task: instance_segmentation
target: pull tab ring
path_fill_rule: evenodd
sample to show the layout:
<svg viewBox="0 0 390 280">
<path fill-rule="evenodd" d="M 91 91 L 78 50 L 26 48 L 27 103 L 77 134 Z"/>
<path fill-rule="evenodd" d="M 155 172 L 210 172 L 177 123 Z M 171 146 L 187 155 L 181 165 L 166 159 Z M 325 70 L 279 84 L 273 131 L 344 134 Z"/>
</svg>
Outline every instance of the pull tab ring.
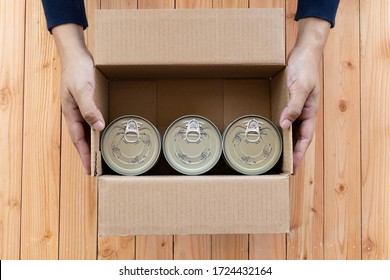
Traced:
<svg viewBox="0 0 390 280">
<path fill-rule="evenodd" d="M 186 122 L 186 127 L 187 125 L 185 136 L 186 140 L 190 143 L 196 143 L 200 140 L 201 136 L 200 126 L 202 123 L 195 119 L 189 120 L 191 121 Z M 196 139 L 192 139 L 191 135 L 196 135 Z"/>
<path fill-rule="evenodd" d="M 139 139 L 139 127 L 138 127 L 140 123 L 133 119 L 131 119 L 126 122 L 123 123 L 127 124 L 125 126 L 124 137 L 124 141 L 127 143 L 136 143 Z M 135 137 L 135 139 L 131 140 L 128 139 L 128 135 L 132 137 L 136 136 Z"/>
<path fill-rule="evenodd" d="M 259 141 L 260 137 L 260 124 L 263 124 L 254 119 L 252 119 L 247 122 L 247 123 L 245 135 L 245 139 L 249 142 L 251 143 L 255 143 Z M 256 137 L 255 139 L 251 139 L 250 136 L 252 136 L 255 135 Z"/>
</svg>

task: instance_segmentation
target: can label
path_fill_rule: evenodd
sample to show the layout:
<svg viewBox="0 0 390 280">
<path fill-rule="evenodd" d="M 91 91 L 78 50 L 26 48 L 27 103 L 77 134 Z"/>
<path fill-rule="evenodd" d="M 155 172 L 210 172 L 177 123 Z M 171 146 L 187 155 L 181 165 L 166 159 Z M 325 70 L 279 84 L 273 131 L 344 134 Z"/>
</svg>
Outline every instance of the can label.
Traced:
<svg viewBox="0 0 390 280">
<path fill-rule="evenodd" d="M 200 116 L 185 116 L 172 123 L 164 134 L 163 143 L 163 148 L 164 154 L 169 164 L 180 173 L 188 175 L 198 175 L 206 172 L 212 168 L 218 161 L 222 152 L 221 135 L 216 127 L 212 122 L 205 118 Z"/>
<path fill-rule="evenodd" d="M 282 143 L 281 136 L 277 128 L 267 119 L 260 116 L 253 115 L 240 118 L 231 123 L 224 132 L 223 137 L 223 151 L 225 159 L 230 166 L 237 171 L 244 174 L 253 175 L 263 174 L 271 169 L 278 161 L 281 155 L 282 147 Z"/>
<path fill-rule="evenodd" d="M 137 116 L 125 116 L 115 120 L 111 123 L 109 125 L 103 133 L 101 143 L 102 156 L 109 167 L 114 171 L 123 175 L 139 175 L 151 169 L 157 161 L 161 150 L 161 138 L 156 128 L 147 120 Z"/>
</svg>

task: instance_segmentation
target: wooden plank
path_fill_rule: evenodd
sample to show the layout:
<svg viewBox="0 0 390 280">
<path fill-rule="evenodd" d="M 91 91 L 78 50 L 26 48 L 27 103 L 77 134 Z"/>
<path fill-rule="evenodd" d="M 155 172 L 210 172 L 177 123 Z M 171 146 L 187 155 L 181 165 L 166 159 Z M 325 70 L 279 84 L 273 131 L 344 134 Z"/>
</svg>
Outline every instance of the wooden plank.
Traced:
<svg viewBox="0 0 390 280">
<path fill-rule="evenodd" d="M 211 0 L 176 0 L 176 9 L 211 9 L 213 4 L 213 1 Z"/>
<path fill-rule="evenodd" d="M 359 80 L 360 76 L 359 41 L 359 0 L 353 0 L 349 1 L 341 0 L 338 11 L 337 26 L 330 33 L 324 53 L 324 85 L 325 89 L 324 106 L 325 151 L 324 155 L 325 163 L 324 184 L 325 188 L 324 197 L 324 250 L 324 259 L 361 259 L 361 230 L 360 197 L 361 186 L 359 174 L 360 170 L 360 91 Z"/>
<path fill-rule="evenodd" d="M 285 4 L 286 0 L 249 0 L 249 7 L 252 8 L 285 8 Z"/>
<path fill-rule="evenodd" d="M 98 259 L 119 259 L 127 259 L 131 260 L 135 259 L 135 236 L 107 236 L 103 237 L 98 237 Z M 119 0 L 121 1 L 113 0 L 101 0 L 101 9 L 137 9 L 137 0 Z"/>
<path fill-rule="evenodd" d="M 171 9 L 175 8 L 175 0 L 138 0 L 138 9 Z"/>
<path fill-rule="evenodd" d="M 101 9 L 136 9 L 137 7 L 137 0 L 101 0 Z"/>
<path fill-rule="evenodd" d="M 174 259 L 178 260 L 183 259 L 189 260 L 191 259 L 198 260 L 211 259 L 211 235 L 178 235 L 174 237 Z M 212 0 L 176 0 L 176 9 L 191 9 L 212 8 Z"/>
<path fill-rule="evenodd" d="M 389 24 L 390 18 L 390 2 L 383 0 L 378 1 L 360 0 L 361 36 L 361 132 L 362 154 L 362 259 L 390 259 L 390 188 L 390 178 L 389 174 L 390 166 L 390 112 L 389 108 L 390 102 L 389 92 L 390 88 L 389 80 L 390 72 L 389 56 L 390 50 L 389 40 L 390 28 Z M 354 127 L 359 126 L 355 122 Z"/>
<path fill-rule="evenodd" d="M 174 237 L 174 260 L 211 260 L 211 235 L 188 235 L 182 236 L 178 235 Z"/>
<path fill-rule="evenodd" d="M 0 156 L 0 176 L 1 180 L 0 189 L 0 259 L 4 260 L 9 259 L 20 259 L 20 241 L 21 199 L 22 174 L 23 120 L 24 44 L 25 16 L 25 1 L 12 1 L 0 0 L 0 48 Z"/>
<path fill-rule="evenodd" d="M 47 30 L 41 1 L 37 0 L 26 1 L 25 77 L 24 114 L 24 126 L 22 196 L 21 247 L 21 259 L 58 259 L 59 203 L 60 163 L 60 101 L 59 88 L 60 62 L 56 50 L 53 38 Z"/>
<path fill-rule="evenodd" d="M 173 259 L 173 236 L 136 236 L 136 259 Z M 175 8 L 175 0 L 138 0 L 138 9 L 146 9 Z"/>
<path fill-rule="evenodd" d="M 247 260 L 249 257 L 249 245 L 248 234 L 225 234 L 223 235 L 212 235 L 212 256 L 211 256 L 213 260 Z"/>
<path fill-rule="evenodd" d="M 61 164 L 61 178 L 60 239 L 59 248 L 60 252 L 59 259 L 96 259 L 97 251 L 97 201 L 96 178 L 85 175 L 83 168 L 78 154 L 70 138 L 64 117 L 62 117 L 62 121 Z M 86 0 L 85 4 L 89 27 L 85 33 L 85 38 L 89 49 L 93 54 L 94 48 L 94 14 L 96 9 L 100 7 L 100 0 Z"/>
<path fill-rule="evenodd" d="M 99 243 L 98 260 L 135 260 L 135 236 L 108 236 L 106 237 L 99 237 Z"/>
<path fill-rule="evenodd" d="M 317 120 L 315 133 L 311 144 L 306 153 L 305 158 L 302 163 L 297 174 L 290 179 L 290 195 L 291 221 L 290 232 L 287 236 L 287 259 L 323 259 L 323 156 L 323 88 L 322 84 L 323 78 L 323 72 L 319 69 L 321 88 L 319 109 L 317 115 Z M 286 1 L 286 56 L 291 50 L 295 44 L 298 26 L 294 19 L 297 5 L 297 1 Z"/>
<path fill-rule="evenodd" d="M 173 259 L 173 236 L 136 236 L 136 260 L 169 260 Z"/>
<path fill-rule="evenodd" d="M 249 235 L 247 234 L 231 235 L 225 234 L 227 235 L 212 235 L 212 259 L 248 259 L 248 243 Z M 213 0 L 213 8 L 248 8 L 249 4 L 249 0 Z"/>
<path fill-rule="evenodd" d="M 286 239 L 285 234 L 250 234 L 249 237 L 249 260 L 282 260 L 286 259 Z"/>
<path fill-rule="evenodd" d="M 248 8 L 249 6 L 249 0 L 213 0 L 213 8 Z"/>
<path fill-rule="evenodd" d="M 286 259 L 286 234 L 250 234 L 249 237 L 249 259 Z M 249 0 L 249 8 L 285 8 L 285 0 Z"/>
</svg>

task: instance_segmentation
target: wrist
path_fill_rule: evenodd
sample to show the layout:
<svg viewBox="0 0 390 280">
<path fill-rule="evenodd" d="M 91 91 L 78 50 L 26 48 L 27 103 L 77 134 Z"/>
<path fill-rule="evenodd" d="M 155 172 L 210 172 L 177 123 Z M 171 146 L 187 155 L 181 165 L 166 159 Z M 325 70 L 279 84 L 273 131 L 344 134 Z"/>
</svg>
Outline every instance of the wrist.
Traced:
<svg viewBox="0 0 390 280">
<path fill-rule="evenodd" d="M 60 58 L 62 64 L 66 64 L 66 62 L 73 59 L 77 59 L 81 55 L 83 56 L 88 55 L 92 60 L 92 57 L 86 46 L 84 36 L 83 27 L 79 25 L 73 24 L 63 24 L 53 28 L 52 31 Z"/>
<path fill-rule="evenodd" d="M 330 24 L 328 21 L 317 18 L 310 17 L 299 20 L 298 25 L 298 34 L 296 42 L 294 47 L 310 55 L 316 56 L 320 59 L 321 56 L 326 43 L 330 28 Z"/>
</svg>

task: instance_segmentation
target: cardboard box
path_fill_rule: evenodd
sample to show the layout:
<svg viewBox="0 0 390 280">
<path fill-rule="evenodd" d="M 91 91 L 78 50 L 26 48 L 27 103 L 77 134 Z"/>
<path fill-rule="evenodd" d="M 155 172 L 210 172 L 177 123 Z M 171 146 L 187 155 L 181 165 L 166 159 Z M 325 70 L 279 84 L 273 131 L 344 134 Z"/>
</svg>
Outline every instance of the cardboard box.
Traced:
<svg viewBox="0 0 390 280">
<path fill-rule="evenodd" d="M 225 10 L 99 10 L 96 15 L 96 102 L 103 113 L 107 124 L 120 115 L 132 114 L 141 116 L 153 122 L 162 134 L 171 122 L 182 115 L 193 114 L 203 115 L 213 121 L 221 131 L 236 118 L 248 114 L 259 114 L 271 119 L 278 127 L 280 114 L 289 101 L 286 85 L 285 52 L 285 22 L 283 9 L 230 9 Z M 97 177 L 99 202 L 98 209 L 98 231 L 100 235 L 214 234 L 231 233 L 273 233 L 289 231 L 289 176 L 292 170 L 292 136 L 290 130 L 281 130 L 283 138 L 283 154 L 277 167 L 269 175 L 253 176 L 237 175 L 222 162 L 207 175 L 193 176 L 178 175 L 164 162 L 163 155 L 157 166 L 147 175 L 132 177 L 112 175 L 103 165 L 99 148 L 99 134 L 92 130 L 92 171 Z"/>
</svg>

